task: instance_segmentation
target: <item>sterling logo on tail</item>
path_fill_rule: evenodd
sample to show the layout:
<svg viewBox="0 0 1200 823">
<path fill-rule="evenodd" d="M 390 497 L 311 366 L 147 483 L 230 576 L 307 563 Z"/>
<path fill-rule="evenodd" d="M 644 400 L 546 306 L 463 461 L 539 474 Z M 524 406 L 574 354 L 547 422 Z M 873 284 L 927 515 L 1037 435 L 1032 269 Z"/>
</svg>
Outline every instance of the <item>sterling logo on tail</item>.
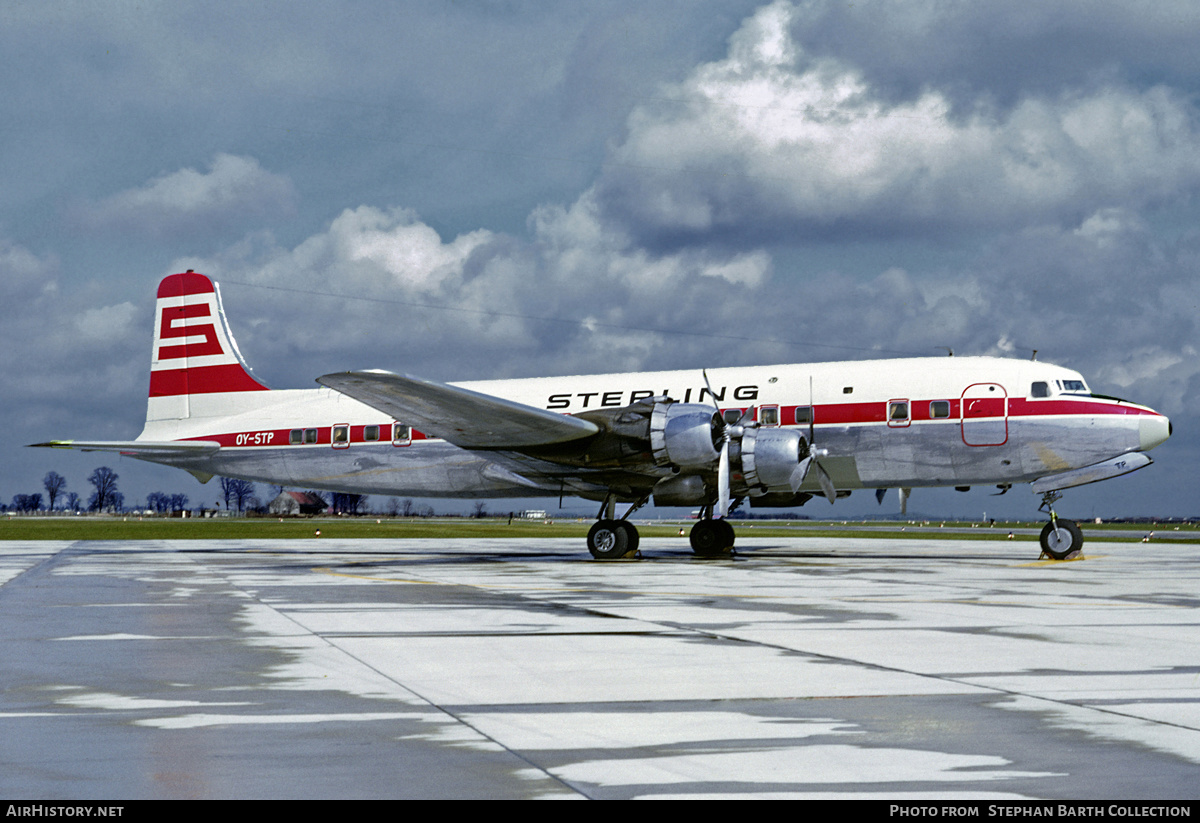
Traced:
<svg viewBox="0 0 1200 823">
<path fill-rule="evenodd" d="M 212 282 L 204 276 L 190 272 L 168 277 L 160 284 L 156 320 L 156 331 L 151 364 L 150 397 L 153 406 L 157 399 L 234 392 L 263 391 L 268 390 L 247 372 L 238 355 L 236 346 L 225 325 L 218 294 Z M 169 406 L 155 412 L 163 420 L 197 413 L 195 407 Z M 227 407 L 219 407 L 218 412 L 227 413 Z"/>
<path fill-rule="evenodd" d="M 192 318 L 213 316 L 209 303 L 196 304 L 163 308 L 161 313 L 160 328 L 160 342 L 157 360 L 162 361 L 182 358 L 224 354 L 213 322 L 186 325 L 186 321 Z M 183 338 L 175 345 L 165 345 L 165 340 Z M 202 342 L 189 341 L 189 338 L 204 337 Z"/>
</svg>

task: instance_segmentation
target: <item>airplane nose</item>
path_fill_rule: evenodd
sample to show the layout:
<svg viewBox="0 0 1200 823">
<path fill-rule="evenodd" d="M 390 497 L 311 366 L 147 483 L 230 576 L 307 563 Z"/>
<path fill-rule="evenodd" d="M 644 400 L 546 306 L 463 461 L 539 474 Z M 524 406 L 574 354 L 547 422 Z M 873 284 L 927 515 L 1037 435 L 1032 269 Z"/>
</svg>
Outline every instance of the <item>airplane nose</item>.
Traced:
<svg viewBox="0 0 1200 823">
<path fill-rule="evenodd" d="M 1166 441 L 1172 433 L 1172 427 L 1168 418 L 1162 415 L 1155 414 L 1142 416 L 1139 422 L 1139 438 L 1141 451 L 1147 451 Z"/>
</svg>

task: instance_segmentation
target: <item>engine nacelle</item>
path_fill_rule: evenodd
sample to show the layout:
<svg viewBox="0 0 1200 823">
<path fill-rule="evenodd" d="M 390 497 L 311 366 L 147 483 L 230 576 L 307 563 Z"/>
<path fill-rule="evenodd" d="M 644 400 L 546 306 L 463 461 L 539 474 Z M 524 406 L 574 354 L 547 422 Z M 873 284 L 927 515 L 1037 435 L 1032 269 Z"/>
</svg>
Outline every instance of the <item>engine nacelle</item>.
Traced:
<svg viewBox="0 0 1200 823">
<path fill-rule="evenodd" d="M 708 404 L 668 403 L 655 403 L 650 422 L 650 443 L 655 462 L 660 466 L 670 465 L 685 470 L 698 470 L 710 468 L 720 458 L 719 435 L 721 424 L 716 411 Z"/>
<path fill-rule="evenodd" d="M 801 461 L 809 454 L 807 440 L 799 432 L 783 429 L 746 427 L 741 439 L 741 466 L 744 484 L 752 493 L 756 491 L 761 493 L 791 491 L 791 477 Z"/>
<path fill-rule="evenodd" d="M 708 504 L 710 497 L 710 493 L 701 475 L 679 475 L 661 480 L 654 488 L 653 493 L 655 506 L 698 506 Z"/>
</svg>

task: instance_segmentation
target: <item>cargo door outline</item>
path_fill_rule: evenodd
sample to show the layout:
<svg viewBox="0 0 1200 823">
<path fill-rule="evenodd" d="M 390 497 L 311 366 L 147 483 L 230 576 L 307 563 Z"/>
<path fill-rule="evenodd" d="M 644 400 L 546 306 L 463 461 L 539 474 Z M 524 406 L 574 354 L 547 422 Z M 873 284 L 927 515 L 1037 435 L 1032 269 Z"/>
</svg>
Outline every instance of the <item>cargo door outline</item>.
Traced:
<svg viewBox="0 0 1200 823">
<path fill-rule="evenodd" d="M 961 397 L 961 428 L 963 442 L 969 446 L 997 446 L 1006 445 L 1008 438 L 1008 398 L 1004 387 L 995 383 L 978 383 L 967 386 Z"/>
</svg>

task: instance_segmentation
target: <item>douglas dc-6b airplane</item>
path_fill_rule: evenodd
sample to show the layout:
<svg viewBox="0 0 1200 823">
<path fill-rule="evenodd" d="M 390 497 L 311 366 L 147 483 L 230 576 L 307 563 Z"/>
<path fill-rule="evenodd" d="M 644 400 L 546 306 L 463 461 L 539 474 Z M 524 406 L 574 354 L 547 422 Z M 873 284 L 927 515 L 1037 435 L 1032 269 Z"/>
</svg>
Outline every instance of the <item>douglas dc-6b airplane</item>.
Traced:
<svg viewBox="0 0 1200 823">
<path fill-rule="evenodd" d="M 1031 482 L 1050 518 L 1040 537 L 1043 551 L 1062 560 L 1083 544 L 1080 528 L 1052 511 L 1062 489 L 1126 474 L 1152 463 L 1146 453 L 1172 433 L 1168 418 L 1146 407 L 1090 392 L 1081 374 L 1055 365 L 990 357 L 940 357 L 543 378 L 444 384 L 382 371 L 354 371 L 320 376 L 318 390 L 270 390 L 253 377 L 235 346 L 213 281 L 191 270 L 164 278 L 158 290 L 148 407 L 144 431 L 133 441 L 55 441 L 35 445 L 114 452 L 187 470 L 203 481 L 219 475 L 296 487 L 371 494 L 475 498 L 573 495 L 602 502 L 586 543 L 594 558 L 620 558 L 636 552 L 639 534 L 628 517 L 644 504 L 700 507 L 701 517 L 691 530 L 691 547 L 701 557 L 730 551 L 735 533 L 724 516 L 742 500 L 754 507 L 795 507 L 820 494 L 832 502 L 856 489 L 900 489 L 902 507 L 912 487 L 997 485 L 1002 493 L 1017 483 Z M 632 504 L 618 519 L 616 503 Z"/>
</svg>

